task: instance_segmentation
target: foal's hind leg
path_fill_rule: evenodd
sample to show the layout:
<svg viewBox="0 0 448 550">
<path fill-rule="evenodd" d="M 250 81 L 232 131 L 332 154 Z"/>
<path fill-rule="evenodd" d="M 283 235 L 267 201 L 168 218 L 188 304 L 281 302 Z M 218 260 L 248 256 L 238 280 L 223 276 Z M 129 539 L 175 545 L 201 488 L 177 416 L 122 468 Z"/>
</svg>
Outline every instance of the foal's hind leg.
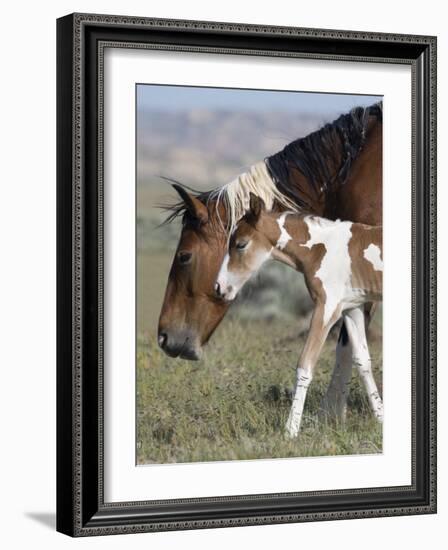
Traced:
<svg viewBox="0 0 448 550">
<path fill-rule="evenodd" d="M 324 414 L 336 418 L 341 421 L 345 420 L 347 401 L 352 373 L 352 344 L 348 336 L 347 330 L 344 323 L 341 327 L 336 349 L 336 361 L 329 386 L 325 395 L 322 401 L 321 408 Z"/>
<path fill-rule="evenodd" d="M 372 373 L 371 360 L 368 348 L 365 328 L 364 315 L 362 308 L 357 308 L 344 313 L 344 321 L 351 341 L 353 346 L 353 363 L 358 367 L 361 378 L 365 386 L 371 408 L 376 418 L 381 422 L 383 421 L 383 404 Z"/>
<path fill-rule="evenodd" d="M 336 362 L 333 371 L 330 383 L 325 396 L 322 401 L 321 408 L 324 414 L 338 419 L 343 422 L 345 420 L 349 390 L 352 375 L 353 345 L 358 345 L 358 339 L 354 343 L 349 339 L 347 329 L 344 322 L 341 327 L 336 349 Z M 376 309 L 377 303 L 369 303 L 364 305 L 364 313 L 365 327 L 368 327 Z"/>
</svg>

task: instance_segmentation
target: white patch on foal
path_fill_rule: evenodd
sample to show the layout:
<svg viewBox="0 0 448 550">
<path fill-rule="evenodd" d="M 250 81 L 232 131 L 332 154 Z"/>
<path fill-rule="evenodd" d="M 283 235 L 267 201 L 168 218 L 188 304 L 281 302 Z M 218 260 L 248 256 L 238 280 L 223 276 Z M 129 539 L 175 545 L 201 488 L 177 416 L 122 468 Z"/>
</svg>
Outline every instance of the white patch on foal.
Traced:
<svg viewBox="0 0 448 550">
<path fill-rule="evenodd" d="M 235 299 L 239 291 L 245 283 L 265 262 L 271 258 L 272 248 L 269 250 L 260 250 L 255 252 L 250 271 L 236 271 L 229 270 L 230 254 L 226 253 L 217 278 L 217 282 L 221 288 L 227 300 L 231 301 Z M 251 246 L 253 242 L 248 242 L 247 249 Z"/>
<path fill-rule="evenodd" d="M 352 235 L 351 228 L 352 222 L 333 221 L 306 217 L 304 221 L 307 224 L 310 236 L 308 242 L 302 245 L 311 249 L 313 245 L 320 244 L 325 244 L 326 252 L 322 259 L 321 264 L 318 270 L 315 274 L 321 281 L 326 294 L 326 301 L 324 311 L 324 323 L 328 323 L 339 304 L 343 301 L 347 288 L 350 284 L 351 276 L 351 259 L 349 253 L 348 245 Z"/>
<path fill-rule="evenodd" d="M 379 247 L 372 243 L 362 252 L 364 256 L 372 265 L 375 271 L 383 271 L 383 262 L 381 258 L 381 251 Z"/>
<path fill-rule="evenodd" d="M 217 278 L 217 282 L 220 286 L 223 292 L 225 292 L 228 300 L 233 300 L 237 294 L 237 290 L 244 282 L 240 276 L 239 278 L 236 274 L 229 271 L 228 268 L 230 257 L 228 253 L 226 253 L 221 267 Z"/>
<path fill-rule="evenodd" d="M 286 230 L 285 225 L 286 218 L 290 212 L 285 212 L 276 220 L 280 230 L 280 236 L 276 244 L 276 248 L 283 250 L 287 244 L 292 238 Z"/>
</svg>

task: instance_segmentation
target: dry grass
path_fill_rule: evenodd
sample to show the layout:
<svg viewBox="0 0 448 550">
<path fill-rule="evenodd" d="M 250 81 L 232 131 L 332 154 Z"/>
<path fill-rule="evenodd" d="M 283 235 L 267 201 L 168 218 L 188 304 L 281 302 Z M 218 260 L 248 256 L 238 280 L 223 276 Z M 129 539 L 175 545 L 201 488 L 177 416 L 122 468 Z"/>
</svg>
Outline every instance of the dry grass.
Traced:
<svg viewBox="0 0 448 550">
<path fill-rule="evenodd" d="M 304 336 L 298 336 L 293 325 L 282 321 L 244 323 L 240 320 L 226 319 L 216 333 L 202 361 L 196 363 L 171 359 L 160 352 L 152 338 L 141 336 L 139 340 L 137 363 L 137 451 L 139 464 L 244 459 L 352 454 L 382 452 L 382 430 L 370 413 L 366 395 L 355 372 L 350 390 L 349 409 L 345 426 L 318 420 L 319 404 L 329 380 L 334 359 L 335 339 L 329 339 L 322 354 L 316 374 L 308 394 L 302 431 L 297 441 L 288 441 L 283 434 L 283 428 L 289 411 L 290 401 L 288 389 L 293 387 L 295 374 L 294 369 Z M 375 375 L 381 392 L 381 343 L 371 342 L 371 350 Z"/>
</svg>

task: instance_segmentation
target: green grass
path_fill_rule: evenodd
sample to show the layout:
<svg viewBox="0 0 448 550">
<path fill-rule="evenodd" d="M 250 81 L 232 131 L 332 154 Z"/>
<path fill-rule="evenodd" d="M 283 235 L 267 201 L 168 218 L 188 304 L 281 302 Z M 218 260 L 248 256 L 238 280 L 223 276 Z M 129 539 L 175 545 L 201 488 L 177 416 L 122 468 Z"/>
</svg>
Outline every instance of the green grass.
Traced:
<svg viewBox="0 0 448 550">
<path fill-rule="evenodd" d="M 366 395 L 355 371 L 351 384 L 347 419 L 344 425 L 318 419 L 319 405 L 329 381 L 334 362 L 335 339 L 329 337 L 308 393 L 301 432 L 297 440 L 289 441 L 284 436 L 283 431 L 290 405 L 289 389 L 294 385 L 296 363 L 305 338 L 298 335 L 292 323 L 284 321 L 243 322 L 237 319 L 225 319 L 213 337 L 202 360 L 196 363 L 170 358 L 163 354 L 149 334 L 139 336 L 137 358 L 137 455 L 139 464 L 181 462 L 373 453 L 382 452 L 382 430 L 370 413 Z M 381 342 L 374 340 L 370 344 L 375 376 L 381 392 Z"/>
</svg>

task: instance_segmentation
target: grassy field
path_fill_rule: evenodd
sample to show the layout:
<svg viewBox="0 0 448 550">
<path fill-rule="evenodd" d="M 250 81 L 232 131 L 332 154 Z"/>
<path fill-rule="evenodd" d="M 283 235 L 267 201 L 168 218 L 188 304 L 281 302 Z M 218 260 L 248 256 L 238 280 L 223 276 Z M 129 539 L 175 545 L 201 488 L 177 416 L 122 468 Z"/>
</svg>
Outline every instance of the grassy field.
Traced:
<svg viewBox="0 0 448 550">
<path fill-rule="evenodd" d="M 170 359 L 157 348 L 154 339 L 141 336 L 138 343 L 137 368 L 137 454 L 138 464 L 330 455 L 369 453 L 377 453 L 382 451 L 382 430 L 370 413 L 366 395 L 355 372 L 350 390 L 348 416 L 344 426 L 318 419 L 319 404 L 329 380 L 334 360 L 335 338 L 329 338 L 320 360 L 316 375 L 308 393 L 302 430 L 297 440 L 289 441 L 282 435 L 291 402 L 289 390 L 294 385 L 296 361 L 304 341 L 291 324 L 279 321 L 257 323 L 226 319 L 214 336 L 207 349 L 204 359 L 196 363 Z M 381 392 L 381 346 L 379 342 L 370 345 L 376 379 Z"/>
</svg>

